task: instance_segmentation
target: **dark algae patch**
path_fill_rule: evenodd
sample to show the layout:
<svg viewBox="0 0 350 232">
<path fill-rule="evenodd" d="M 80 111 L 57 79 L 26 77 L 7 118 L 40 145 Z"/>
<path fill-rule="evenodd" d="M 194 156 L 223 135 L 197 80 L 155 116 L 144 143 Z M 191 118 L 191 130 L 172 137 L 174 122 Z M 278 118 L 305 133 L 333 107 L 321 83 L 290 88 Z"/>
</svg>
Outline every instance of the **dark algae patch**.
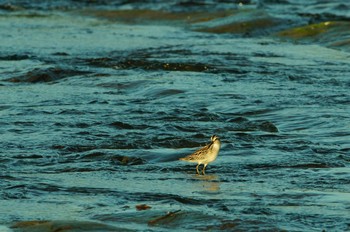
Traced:
<svg viewBox="0 0 350 232">
<path fill-rule="evenodd" d="M 287 38 L 291 40 L 296 41 L 307 43 L 315 43 L 321 44 L 327 46 L 331 48 L 344 50 L 349 51 L 350 40 L 349 40 L 348 36 L 350 25 L 350 23 L 346 21 L 325 21 L 323 22 L 317 23 L 299 27 L 289 29 L 279 32 L 278 35 L 282 38 Z"/>
<path fill-rule="evenodd" d="M 127 60 L 117 61 L 112 60 L 109 58 L 96 58 L 87 61 L 91 64 L 98 67 L 107 67 L 115 69 L 140 69 L 150 71 L 158 71 L 162 70 L 167 71 L 181 71 L 198 72 L 209 71 L 212 69 L 208 65 L 196 63 L 193 64 L 189 63 L 164 63 L 152 60 L 142 59 Z"/>
</svg>

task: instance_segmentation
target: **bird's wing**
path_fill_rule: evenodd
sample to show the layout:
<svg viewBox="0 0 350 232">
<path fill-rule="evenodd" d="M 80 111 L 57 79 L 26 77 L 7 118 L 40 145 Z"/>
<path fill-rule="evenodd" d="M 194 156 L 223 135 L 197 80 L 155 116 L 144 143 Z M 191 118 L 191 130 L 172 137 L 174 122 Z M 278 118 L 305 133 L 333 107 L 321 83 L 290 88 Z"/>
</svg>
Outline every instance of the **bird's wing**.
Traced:
<svg viewBox="0 0 350 232">
<path fill-rule="evenodd" d="M 193 153 L 183 158 L 183 160 L 197 160 L 199 156 L 200 157 L 205 156 L 210 149 L 210 146 L 213 144 L 211 143 L 199 149 Z"/>
</svg>

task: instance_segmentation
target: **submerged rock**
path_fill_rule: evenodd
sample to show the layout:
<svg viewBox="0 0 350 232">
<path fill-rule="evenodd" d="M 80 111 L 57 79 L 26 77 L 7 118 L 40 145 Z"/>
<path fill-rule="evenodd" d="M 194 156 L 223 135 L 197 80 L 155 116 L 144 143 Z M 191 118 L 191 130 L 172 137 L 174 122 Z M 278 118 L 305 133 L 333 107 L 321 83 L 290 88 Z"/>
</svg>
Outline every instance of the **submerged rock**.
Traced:
<svg viewBox="0 0 350 232">
<path fill-rule="evenodd" d="M 76 70 L 59 68 L 55 67 L 52 67 L 44 69 L 36 68 L 31 71 L 27 72 L 26 74 L 15 77 L 14 77 L 7 79 L 7 81 L 12 82 L 27 82 L 31 83 L 46 82 L 50 82 L 62 79 L 67 77 L 85 74 L 89 73 L 90 72 Z"/>
<path fill-rule="evenodd" d="M 137 157 L 120 156 L 116 156 L 112 158 L 112 162 L 117 164 L 124 165 L 140 165 L 146 163 L 146 161 L 141 158 Z"/>
<path fill-rule="evenodd" d="M 266 121 L 262 123 L 259 126 L 260 130 L 267 132 L 275 133 L 279 132 L 277 127 L 271 122 Z"/>
<path fill-rule="evenodd" d="M 243 117 L 237 117 L 226 121 L 233 123 L 234 125 L 229 128 L 229 130 L 240 131 L 262 131 L 266 132 L 275 133 L 279 132 L 279 131 L 276 125 L 275 126 L 272 122 L 266 121 L 261 122 L 257 121 L 251 121 L 247 118 Z"/>
<path fill-rule="evenodd" d="M 58 232 L 56 231 L 65 232 L 89 232 L 110 231 L 130 231 L 125 228 L 120 228 L 100 223 L 93 222 L 71 221 L 24 221 L 22 222 L 18 222 L 10 227 L 16 232 Z"/>
<path fill-rule="evenodd" d="M 141 205 L 137 205 L 135 206 L 138 211 L 141 211 L 151 209 L 152 207 L 148 205 L 144 204 L 139 204 Z"/>
<path fill-rule="evenodd" d="M 12 54 L 14 55 L 10 55 L 0 56 L 0 60 L 9 61 L 16 61 L 30 59 L 30 56 L 25 54 Z"/>
<path fill-rule="evenodd" d="M 118 121 L 114 122 L 110 125 L 119 129 L 135 129 L 134 126 L 130 125 L 130 124 Z"/>
</svg>

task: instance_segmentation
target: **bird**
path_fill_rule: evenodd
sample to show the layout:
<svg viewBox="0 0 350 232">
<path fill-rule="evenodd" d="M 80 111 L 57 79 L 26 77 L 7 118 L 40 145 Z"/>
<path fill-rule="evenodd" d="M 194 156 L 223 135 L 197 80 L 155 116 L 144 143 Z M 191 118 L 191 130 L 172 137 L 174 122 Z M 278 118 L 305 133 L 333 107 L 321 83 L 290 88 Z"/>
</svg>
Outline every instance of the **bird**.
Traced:
<svg viewBox="0 0 350 232">
<path fill-rule="evenodd" d="M 202 163 L 203 165 L 202 174 L 205 175 L 205 169 L 207 165 L 215 160 L 216 160 L 220 150 L 221 144 L 219 137 L 215 135 L 211 135 L 211 142 L 207 145 L 199 149 L 192 154 L 189 155 L 178 160 L 190 162 L 197 163 L 196 169 L 196 173 L 199 174 L 199 167 Z"/>
</svg>

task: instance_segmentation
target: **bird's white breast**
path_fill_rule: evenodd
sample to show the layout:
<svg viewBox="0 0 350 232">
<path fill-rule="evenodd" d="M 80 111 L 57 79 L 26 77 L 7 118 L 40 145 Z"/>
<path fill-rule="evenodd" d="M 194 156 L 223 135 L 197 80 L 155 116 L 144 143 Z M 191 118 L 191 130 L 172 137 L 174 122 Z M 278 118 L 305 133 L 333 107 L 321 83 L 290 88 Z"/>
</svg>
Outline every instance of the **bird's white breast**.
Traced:
<svg viewBox="0 0 350 232">
<path fill-rule="evenodd" d="M 210 162 L 214 161 L 217 157 L 220 149 L 221 144 L 220 141 L 215 141 L 208 157 L 207 161 Z"/>
<path fill-rule="evenodd" d="M 216 141 L 217 142 L 214 142 L 213 146 L 213 150 L 212 148 L 213 152 L 217 152 L 218 153 L 220 149 L 220 144 L 221 146 L 220 142 Z"/>
</svg>

